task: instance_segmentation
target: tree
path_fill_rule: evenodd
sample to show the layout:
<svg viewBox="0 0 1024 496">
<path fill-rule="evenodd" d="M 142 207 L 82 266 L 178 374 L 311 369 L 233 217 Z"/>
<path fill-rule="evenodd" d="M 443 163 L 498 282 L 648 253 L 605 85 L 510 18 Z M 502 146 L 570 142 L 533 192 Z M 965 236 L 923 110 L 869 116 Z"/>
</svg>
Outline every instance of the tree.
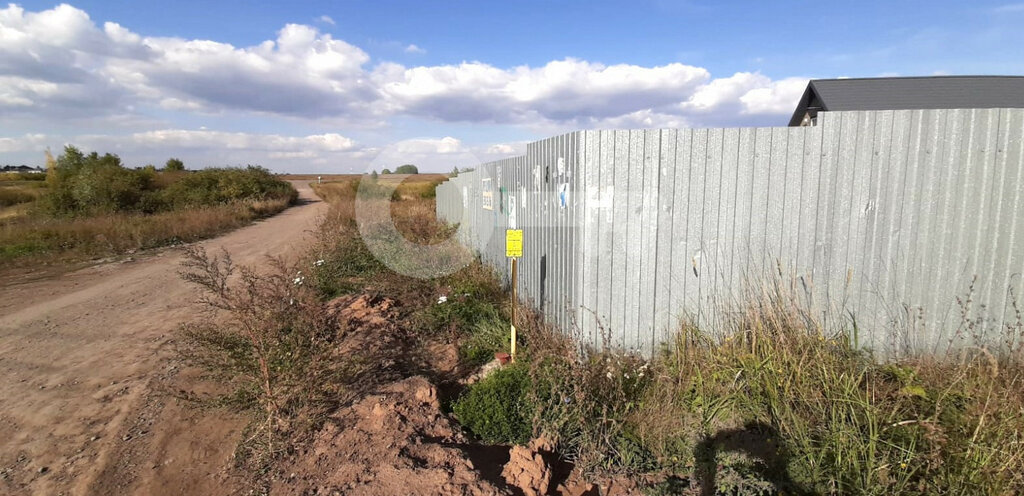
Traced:
<svg viewBox="0 0 1024 496">
<path fill-rule="evenodd" d="M 418 169 L 415 165 L 409 164 L 405 164 L 398 167 L 395 172 L 397 174 L 418 174 Z"/>
<path fill-rule="evenodd" d="M 184 163 L 179 159 L 175 158 L 171 158 L 166 161 L 165 170 L 168 171 L 184 171 L 185 169 Z"/>
<path fill-rule="evenodd" d="M 376 170 L 375 170 L 371 172 L 370 176 L 372 181 L 375 182 L 376 182 L 378 178 L 378 174 Z"/>
<path fill-rule="evenodd" d="M 390 174 L 392 173 L 389 169 L 385 168 L 381 171 L 381 174 Z"/>
<path fill-rule="evenodd" d="M 459 171 L 458 167 L 454 167 L 452 171 L 448 176 L 453 178 L 458 176 L 459 172 Z"/>
</svg>

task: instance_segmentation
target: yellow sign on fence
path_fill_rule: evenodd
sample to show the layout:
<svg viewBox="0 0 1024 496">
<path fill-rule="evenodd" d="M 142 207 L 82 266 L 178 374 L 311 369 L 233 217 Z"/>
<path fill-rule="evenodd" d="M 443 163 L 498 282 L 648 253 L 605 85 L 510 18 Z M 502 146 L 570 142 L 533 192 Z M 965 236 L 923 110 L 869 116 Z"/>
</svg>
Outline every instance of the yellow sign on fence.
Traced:
<svg viewBox="0 0 1024 496">
<path fill-rule="evenodd" d="M 519 229 L 510 229 L 506 231 L 506 257 L 513 258 L 520 258 L 523 254 L 523 230 Z"/>
</svg>

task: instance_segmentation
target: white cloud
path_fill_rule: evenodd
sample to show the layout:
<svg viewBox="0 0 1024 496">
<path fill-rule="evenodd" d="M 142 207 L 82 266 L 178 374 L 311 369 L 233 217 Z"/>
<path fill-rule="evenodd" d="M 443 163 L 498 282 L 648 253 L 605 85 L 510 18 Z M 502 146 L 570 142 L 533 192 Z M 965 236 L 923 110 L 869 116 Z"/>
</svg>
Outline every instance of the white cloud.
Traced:
<svg viewBox="0 0 1024 496">
<path fill-rule="evenodd" d="M 354 140 L 334 133 L 297 137 L 272 134 L 258 134 L 201 130 L 168 129 L 135 133 L 124 139 L 116 137 L 85 136 L 86 142 L 97 139 L 108 140 L 119 140 L 138 147 L 186 149 L 204 148 L 208 149 L 221 148 L 267 151 L 308 152 L 341 152 L 354 149 L 358 146 Z"/>
<path fill-rule="evenodd" d="M 375 121 L 399 114 L 435 120 L 536 125 L 551 123 L 586 126 L 615 121 L 657 124 L 668 122 L 702 123 L 701 115 L 783 113 L 795 81 L 774 82 L 762 74 L 742 72 L 715 80 L 705 68 L 676 63 L 650 67 L 627 64 L 608 65 L 572 58 L 552 61 L 538 67 L 518 66 L 506 69 L 475 61 L 452 65 L 406 67 L 385 61 L 371 67 L 367 52 L 308 25 L 286 24 L 272 40 L 243 48 L 212 40 L 148 37 L 109 21 L 99 28 L 84 11 L 65 4 L 43 12 L 27 12 L 16 4 L 0 10 L 0 72 L 5 79 L 0 95 L 0 109 L 68 115 L 132 112 L 147 106 L 187 112 L 245 112 L 312 119 L 337 118 L 354 123 Z M 406 52 L 422 53 L 420 46 L 407 45 Z M 334 21 L 325 15 L 320 22 Z"/>
<path fill-rule="evenodd" d="M 998 14 L 1017 13 L 1024 12 L 1024 3 L 1013 3 L 1009 4 L 1005 4 L 994 8 L 993 7 L 992 12 Z"/>
<path fill-rule="evenodd" d="M 477 60 L 457 64 L 411 66 L 372 60 L 363 49 L 308 25 L 286 24 L 269 40 L 244 47 L 215 40 L 149 36 L 112 22 L 98 23 L 82 10 L 66 4 L 34 13 L 12 4 L 0 11 L 0 130 L 47 131 L 54 125 L 81 130 L 101 128 L 124 136 L 95 141 L 129 149 L 255 150 L 255 157 L 295 160 L 330 160 L 329 154 L 366 157 L 375 152 L 341 135 L 329 133 L 299 137 L 181 129 L 180 116 L 221 117 L 229 121 L 241 119 L 284 119 L 289 123 L 358 127 L 379 126 L 398 116 L 417 120 L 518 126 L 550 134 L 578 128 L 609 127 L 668 127 L 785 122 L 807 80 L 796 78 L 774 80 L 760 73 L 742 72 L 716 79 L 703 67 L 674 63 L 655 66 L 613 64 L 569 58 L 534 66 L 499 67 Z M 487 157 L 508 156 L 508 145 L 473 147 L 450 138 L 407 140 L 397 147 L 410 152 L 441 155 L 476 154 Z M 10 150 L 25 137 L 4 138 L 4 150 Z M 408 53 L 426 53 L 412 43 L 403 48 Z M 335 22 L 326 14 L 315 21 L 332 26 Z"/>
<path fill-rule="evenodd" d="M 517 150 L 513 145 L 509 144 L 496 144 L 489 146 L 485 151 L 490 154 L 506 154 L 511 155 L 517 153 Z"/>
<path fill-rule="evenodd" d="M 539 68 L 521 66 L 506 70 L 479 62 L 468 62 L 456 65 L 405 68 L 394 65 L 378 67 L 375 76 L 392 111 L 444 120 L 507 123 L 520 123 L 538 119 L 564 122 L 583 117 L 609 117 L 647 108 L 663 107 L 679 101 L 681 96 L 689 94 L 709 77 L 705 69 L 675 63 L 651 68 L 623 64 L 610 66 L 573 59 L 550 62 Z"/>
<path fill-rule="evenodd" d="M 46 136 L 41 134 L 27 134 L 21 137 L 17 138 L 0 137 L 0 153 L 6 153 L 28 151 L 42 150 L 46 141 Z"/>
<path fill-rule="evenodd" d="M 763 114 L 782 115 L 793 112 L 796 103 L 802 95 L 808 83 L 808 78 L 786 78 L 753 88 L 738 98 L 743 105 L 743 114 Z"/>
<path fill-rule="evenodd" d="M 327 15 L 323 15 L 316 19 L 322 23 L 332 25 L 336 25 L 336 23 L 333 18 Z"/>
<path fill-rule="evenodd" d="M 403 153 L 415 154 L 420 153 L 443 154 L 461 153 L 466 151 L 460 140 L 452 137 L 444 137 L 439 139 L 427 138 L 407 139 L 394 144 L 396 151 Z"/>
</svg>

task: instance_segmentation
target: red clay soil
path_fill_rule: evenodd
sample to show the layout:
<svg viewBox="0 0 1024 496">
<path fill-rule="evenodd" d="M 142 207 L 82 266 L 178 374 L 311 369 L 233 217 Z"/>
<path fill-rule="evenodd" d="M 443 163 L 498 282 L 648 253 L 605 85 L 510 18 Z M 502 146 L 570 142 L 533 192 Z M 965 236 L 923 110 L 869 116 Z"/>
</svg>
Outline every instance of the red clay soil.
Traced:
<svg viewBox="0 0 1024 496">
<path fill-rule="evenodd" d="M 275 483 L 271 492 L 275 494 L 426 495 L 479 495 L 512 494 L 486 480 L 468 456 L 460 447 L 469 442 L 441 411 L 435 387 L 422 377 L 412 377 L 392 384 L 335 414 L 308 447 L 283 466 L 282 473 L 288 475 Z"/>
</svg>

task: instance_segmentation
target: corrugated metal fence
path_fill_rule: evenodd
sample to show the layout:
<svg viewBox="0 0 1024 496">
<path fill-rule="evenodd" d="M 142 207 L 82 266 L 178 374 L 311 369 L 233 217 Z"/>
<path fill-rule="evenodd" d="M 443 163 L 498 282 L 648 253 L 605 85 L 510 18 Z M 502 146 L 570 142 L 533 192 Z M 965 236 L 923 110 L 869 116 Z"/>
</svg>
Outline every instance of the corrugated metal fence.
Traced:
<svg viewBox="0 0 1024 496">
<path fill-rule="evenodd" d="M 959 297 L 971 294 L 972 333 L 994 332 L 1018 318 L 1013 295 L 1021 295 L 1024 264 L 1024 109 L 968 109 L 821 113 L 816 127 L 580 131 L 532 143 L 524 156 L 484 164 L 441 185 L 437 193 L 439 218 L 464 225 L 462 242 L 479 252 L 484 261 L 505 273 L 504 230 L 513 222 L 526 235 L 518 289 L 523 299 L 564 329 L 577 325 L 584 338 L 600 345 L 602 328 L 614 338 L 614 344 L 647 352 L 670 335 L 684 317 L 711 329 L 722 312 L 743 301 L 742 289 L 760 281 L 782 281 L 822 318 L 847 327 L 855 317 L 861 344 L 882 351 L 936 351 L 944 348 L 963 321 Z"/>
</svg>

